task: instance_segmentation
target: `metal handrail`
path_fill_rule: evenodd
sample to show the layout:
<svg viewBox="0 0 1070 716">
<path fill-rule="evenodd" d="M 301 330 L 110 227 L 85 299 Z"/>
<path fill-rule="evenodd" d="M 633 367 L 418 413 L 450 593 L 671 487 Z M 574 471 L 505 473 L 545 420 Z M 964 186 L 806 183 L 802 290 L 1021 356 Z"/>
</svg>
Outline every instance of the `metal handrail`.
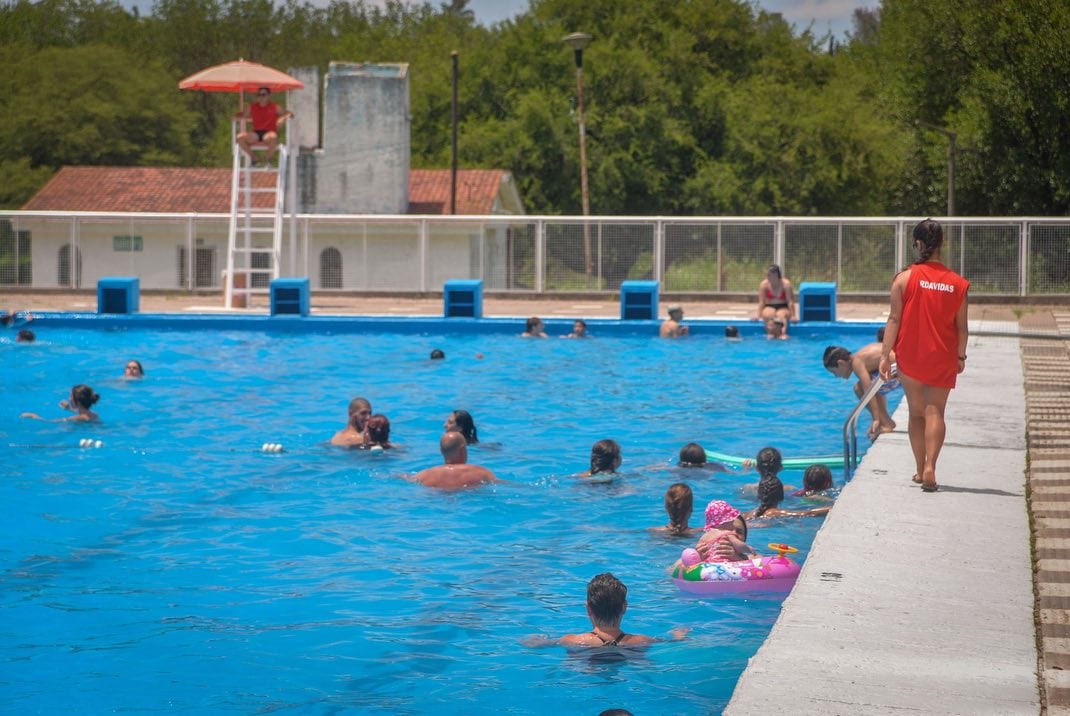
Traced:
<svg viewBox="0 0 1070 716">
<path fill-rule="evenodd" d="M 856 428 L 858 418 L 862 411 L 874 397 L 885 383 L 884 379 L 878 375 L 871 383 L 869 388 L 862 397 L 845 422 L 843 428 L 844 450 L 844 475 L 845 481 L 850 481 L 854 468 L 858 465 L 857 432 Z"/>
</svg>

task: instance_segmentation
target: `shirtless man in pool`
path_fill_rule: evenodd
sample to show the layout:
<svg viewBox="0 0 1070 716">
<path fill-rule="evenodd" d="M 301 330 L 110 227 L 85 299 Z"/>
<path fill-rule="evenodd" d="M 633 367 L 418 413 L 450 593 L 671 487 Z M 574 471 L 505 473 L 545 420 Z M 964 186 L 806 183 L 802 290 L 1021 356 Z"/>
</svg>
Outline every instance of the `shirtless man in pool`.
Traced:
<svg viewBox="0 0 1070 716">
<path fill-rule="evenodd" d="M 360 447 L 365 441 L 365 425 L 372 413 L 372 409 L 369 401 L 362 397 L 356 397 L 350 401 L 348 409 L 348 421 L 346 427 L 335 434 L 329 442 L 333 445 L 348 447 Z"/>
<path fill-rule="evenodd" d="M 499 482 L 498 478 L 489 470 L 481 466 L 467 464 L 467 446 L 464 436 L 457 432 L 447 432 L 440 438 L 440 450 L 444 459 L 444 464 L 422 470 L 411 479 L 426 486 L 447 489 L 458 489 L 488 483 Z"/>
</svg>

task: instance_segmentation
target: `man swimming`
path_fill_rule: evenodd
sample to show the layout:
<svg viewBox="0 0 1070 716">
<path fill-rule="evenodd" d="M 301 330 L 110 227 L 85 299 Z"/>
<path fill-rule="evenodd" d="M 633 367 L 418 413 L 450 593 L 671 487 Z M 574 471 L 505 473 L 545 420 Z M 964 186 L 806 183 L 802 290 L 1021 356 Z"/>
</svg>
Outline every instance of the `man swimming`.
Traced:
<svg viewBox="0 0 1070 716">
<path fill-rule="evenodd" d="M 345 447 L 361 447 L 365 441 L 365 429 L 368 418 L 373 414 L 370 402 L 362 397 L 356 397 L 350 401 L 348 409 L 348 422 L 345 428 L 339 431 L 332 437 L 330 444 Z"/>
<path fill-rule="evenodd" d="M 463 435 L 458 432 L 447 432 L 440 438 L 440 448 L 445 464 L 421 470 L 412 479 L 426 486 L 447 489 L 458 489 L 488 483 L 499 482 L 498 478 L 489 470 L 481 466 L 467 464 L 467 444 Z"/>
</svg>

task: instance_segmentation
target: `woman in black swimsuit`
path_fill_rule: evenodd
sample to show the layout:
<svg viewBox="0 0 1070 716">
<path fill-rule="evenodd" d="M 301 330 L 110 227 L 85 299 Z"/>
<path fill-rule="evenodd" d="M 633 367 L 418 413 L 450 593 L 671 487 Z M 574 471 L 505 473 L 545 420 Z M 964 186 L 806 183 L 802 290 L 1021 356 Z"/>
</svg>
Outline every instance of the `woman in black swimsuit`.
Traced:
<svg viewBox="0 0 1070 716">
<path fill-rule="evenodd" d="M 529 646 L 545 646 L 558 644 L 568 647 L 624 647 L 628 648 L 643 647 L 659 641 L 673 641 L 683 639 L 688 630 L 685 626 L 671 630 L 672 639 L 663 639 L 642 635 L 625 633 L 620 626 L 624 614 L 627 609 L 627 587 L 611 573 L 603 573 L 592 578 L 587 586 L 587 596 L 586 609 L 593 628 L 590 632 L 566 635 L 557 639 L 534 638 L 526 641 Z"/>
</svg>

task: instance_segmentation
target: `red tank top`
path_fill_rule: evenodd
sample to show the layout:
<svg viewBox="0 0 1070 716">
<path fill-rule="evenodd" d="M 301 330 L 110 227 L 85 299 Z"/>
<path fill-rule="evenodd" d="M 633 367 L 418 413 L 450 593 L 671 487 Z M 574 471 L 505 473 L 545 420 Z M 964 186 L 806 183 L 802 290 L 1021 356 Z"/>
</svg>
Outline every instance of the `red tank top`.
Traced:
<svg viewBox="0 0 1070 716">
<path fill-rule="evenodd" d="M 277 104 L 270 102 L 265 106 L 261 106 L 258 101 L 250 105 L 250 111 L 254 130 L 260 131 L 271 132 L 277 131 L 277 122 L 279 114 L 279 108 Z"/>
<path fill-rule="evenodd" d="M 950 388 L 955 388 L 958 369 L 958 333 L 955 318 L 970 285 L 968 281 L 938 262 L 931 261 L 912 265 L 904 294 L 904 306 L 895 347 L 896 362 L 902 373 L 927 385 Z"/>
</svg>

